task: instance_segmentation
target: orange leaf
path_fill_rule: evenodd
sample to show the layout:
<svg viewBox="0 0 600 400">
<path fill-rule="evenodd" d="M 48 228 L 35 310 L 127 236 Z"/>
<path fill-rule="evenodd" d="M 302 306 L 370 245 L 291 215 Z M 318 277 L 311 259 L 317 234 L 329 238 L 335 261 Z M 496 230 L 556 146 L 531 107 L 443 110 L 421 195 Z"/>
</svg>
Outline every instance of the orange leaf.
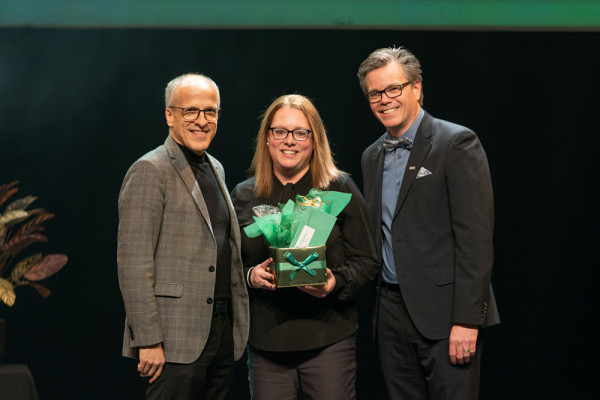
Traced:
<svg viewBox="0 0 600 400">
<path fill-rule="evenodd" d="M 38 281 L 46 278 L 54 274 L 60 270 L 68 261 L 68 257 L 63 254 L 52 254 L 44 257 L 32 268 L 25 274 L 25 278 L 31 281 Z"/>
<path fill-rule="evenodd" d="M 37 242 L 46 242 L 48 241 L 47 237 L 41 234 L 31 234 L 29 235 L 21 236 L 17 236 L 13 238 L 7 242 L 0 248 L 0 252 L 5 252 L 6 254 L 10 254 L 14 255 L 31 244 Z"/>
<path fill-rule="evenodd" d="M 41 297 L 46 298 L 51 294 L 51 290 L 39 284 L 35 283 L 31 283 L 30 285 L 39 293 Z"/>
<path fill-rule="evenodd" d="M 44 222 L 54 217 L 55 214 L 49 213 L 42 209 L 36 209 L 36 213 L 40 215 L 23 224 L 18 231 L 17 235 L 21 235 L 31 233 L 37 231 L 42 231 L 45 229 L 40 225 Z M 28 214 L 33 215 L 31 210 Z"/>
<path fill-rule="evenodd" d="M 0 206 L 9 198 L 16 193 L 19 189 L 17 188 L 12 188 L 12 186 L 14 186 L 20 182 L 18 181 L 14 181 L 14 182 L 0 186 Z"/>
</svg>

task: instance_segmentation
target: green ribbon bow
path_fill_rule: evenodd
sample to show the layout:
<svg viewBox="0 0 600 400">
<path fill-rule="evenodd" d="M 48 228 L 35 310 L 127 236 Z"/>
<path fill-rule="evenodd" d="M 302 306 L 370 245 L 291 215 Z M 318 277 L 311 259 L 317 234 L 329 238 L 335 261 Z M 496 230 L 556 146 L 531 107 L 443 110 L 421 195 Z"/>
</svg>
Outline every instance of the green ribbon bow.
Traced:
<svg viewBox="0 0 600 400">
<path fill-rule="evenodd" d="M 319 257 L 318 252 L 312 252 L 303 262 L 298 262 L 294 257 L 291 252 L 286 252 L 284 256 L 290 263 L 297 267 L 290 275 L 291 280 L 293 280 L 297 272 L 302 269 L 312 276 L 316 276 L 316 271 L 311 269 L 306 266 Z"/>
</svg>

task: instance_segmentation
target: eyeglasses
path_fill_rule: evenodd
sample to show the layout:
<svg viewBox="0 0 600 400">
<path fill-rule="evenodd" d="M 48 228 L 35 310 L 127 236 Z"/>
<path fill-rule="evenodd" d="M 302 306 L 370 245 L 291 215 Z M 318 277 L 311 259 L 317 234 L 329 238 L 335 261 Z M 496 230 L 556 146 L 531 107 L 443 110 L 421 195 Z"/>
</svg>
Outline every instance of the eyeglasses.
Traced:
<svg viewBox="0 0 600 400">
<path fill-rule="evenodd" d="M 195 121 L 199 117 L 201 112 L 203 112 L 205 119 L 209 122 L 214 122 L 218 120 L 219 116 L 219 110 L 211 109 L 201 109 L 194 107 L 189 107 L 185 108 L 173 106 L 169 106 L 169 108 L 174 108 L 182 110 L 183 119 L 187 121 Z"/>
<path fill-rule="evenodd" d="M 393 98 L 398 97 L 402 95 L 402 89 L 413 82 L 409 81 L 405 82 L 405 83 L 397 85 L 392 85 L 380 91 L 376 90 L 367 93 L 366 97 L 370 103 L 376 103 L 382 100 L 382 93 L 385 93 L 388 98 Z"/>
<path fill-rule="evenodd" d="M 293 138 L 298 141 L 303 141 L 309 138 L 309 134 L 313 131 L 306 129 L 302 129 L 288 130 L 284 128 L 276 127 L 271 128 L 267 128 L 271 131 L 273 137 L 278 140 L 284 140 L 288 137 L 289 133 L 292 133 Z"/>
</svg>

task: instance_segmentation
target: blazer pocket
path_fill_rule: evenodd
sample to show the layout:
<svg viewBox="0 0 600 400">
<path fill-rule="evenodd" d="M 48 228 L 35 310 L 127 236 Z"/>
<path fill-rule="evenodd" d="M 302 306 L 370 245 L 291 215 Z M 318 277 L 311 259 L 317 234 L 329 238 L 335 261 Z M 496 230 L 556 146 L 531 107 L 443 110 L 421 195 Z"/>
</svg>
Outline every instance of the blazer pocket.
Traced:
<svg viewBox="0 0 600 400">
<path fill-rule="evenodd" d="M 454 274 L 454 266 L 449 266 L 447 267 L 443 267 L 435 268 L 433 272 L 435 282 L 437 286 L 441 286 L 454 283 L 455 279 Z"/>
<path fill-rule="evenodd" d="M 172 297 L 182 297 L 184 290 L 183 284 L 167 283 L 155 283 L 154 290 L 155 296 Z"/>
<path fill-rule="evenodd" d="M 413 187 L 433 182 L 444 177 L 437 174 L 432 174 L 430 175 L 424 176 L 419 178 L 415 178 L 412 184 Z"/>
</svg>

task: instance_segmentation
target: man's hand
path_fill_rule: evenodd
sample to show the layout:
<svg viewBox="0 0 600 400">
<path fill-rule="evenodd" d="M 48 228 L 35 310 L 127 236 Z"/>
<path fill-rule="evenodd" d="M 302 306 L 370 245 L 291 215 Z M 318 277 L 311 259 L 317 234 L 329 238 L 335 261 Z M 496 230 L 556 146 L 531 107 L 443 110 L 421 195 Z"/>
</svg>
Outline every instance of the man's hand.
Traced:
<svg viewBox="0 0 600 400">
<path fill-rule="evenodd" d="M 150 346 L 144 346 L 139 348 L 139 357 L 140 361 L 137 368 L 141 377 L 150 377 L 149 383 L 155 382 L 162 373 L 165 360 L 162 344 L 160 343 Z"/>
<path fill-rule="evenodd" d="M 334 288 L 336 283 L 336 279 L 329 268 L 326 269 L 327 277 L 327 282 L 325 285 L 303 286 L 297 288 L 315 297 L 319 298 L 323 298 L 329 294 Z"/>
<path fill-rule="evenodd" d="M 452 364 L 462 364 L 470 362 L 472 356 L 474 356 L 476 351 L 476 344 L 478 333 L 478 328 L 476 325 L 456 324 L 451 329 L 449 341 L 449 356 Z"/>
</svg>

